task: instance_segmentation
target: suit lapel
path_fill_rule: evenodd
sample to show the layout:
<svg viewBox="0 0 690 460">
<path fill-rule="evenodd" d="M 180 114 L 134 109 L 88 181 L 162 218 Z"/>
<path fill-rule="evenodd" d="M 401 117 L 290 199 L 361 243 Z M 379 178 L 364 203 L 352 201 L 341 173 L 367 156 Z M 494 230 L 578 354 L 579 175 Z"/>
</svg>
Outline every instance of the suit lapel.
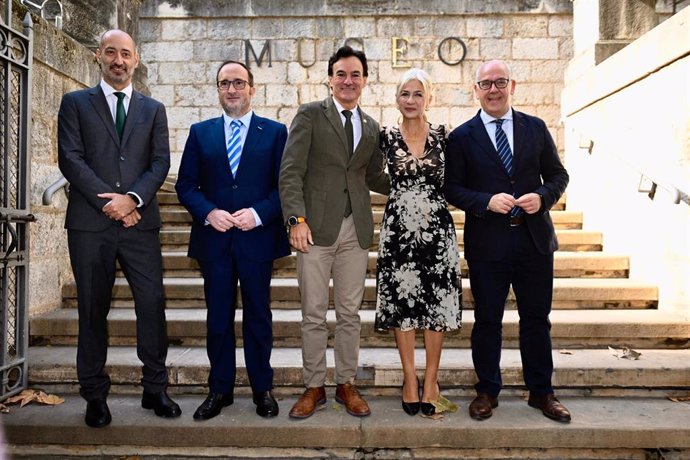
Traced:
<svg viewBox="0 0 690 460">
<path fill-rule="evenodd" d="M 328 97 L 324 102 L 323 107 L 325 116 L 342 142 L 343 148 L 342 152 L 343 152 L 347 162 L 348 158 L 348 145 L 343 124 L 336 107 L 331 97 Z"/>
<path fill-rule="evenodd" d="M 209 145 L 213 146 L 213 152 L 217 151 L 219 155 L 223 157 L 224 161 L 223 162 L 227 175 L 232 179 L 232 174 L 227 156 L 227 149 L 225 137 L 225 129 L 223 116 L 213 119 L 209 126 L 207 134 L 209 137 Z"/>
<path fill-rule="evenodd" d="M 517 171 L 521 160 L 523 158 L 525 150 L 525 140 L 527 137 L 528 126 L 525 118 L 517 111 L 513 110 L 513 142 L 514 146 L 513 159 L 513 172 Z"/>
<path fill-rule="evenodd" d="M 470 122 L 471 129 L 470 134 L 475 143 L 479 145 L 483 153 L 486 155 L 507 175 L 505 168 L 489 136 L 479 113 Z"/>
<path fill-rule="evenodd" d="M 112 138 L 116 145 L 120 146 L 120 140 L 115 130 L 115 126 L 114 121 L 104 94 L 99 84 L 89 90 L 89 96 L 91 104 L 93 105 L 96 112 L 98 114 L 106 129 Z"/>
<path fill-rule="evenodd" d="M 132 132 L 137 122 L 139 117 L 141 117 L 143 113 L 143 96 L 139 93 L 135 91 L 132 92 L 126 119 L 121 142 L 123 146 Z"/>
</svg>

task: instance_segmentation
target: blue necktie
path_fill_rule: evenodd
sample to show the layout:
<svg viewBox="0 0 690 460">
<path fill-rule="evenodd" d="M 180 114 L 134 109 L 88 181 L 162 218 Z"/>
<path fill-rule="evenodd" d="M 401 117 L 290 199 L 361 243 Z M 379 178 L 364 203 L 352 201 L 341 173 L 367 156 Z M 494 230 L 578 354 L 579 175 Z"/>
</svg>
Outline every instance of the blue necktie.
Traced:
<svg viewBox="0 0 690 460">
<path fill-rule="evenodd" d="M 513 155 L 506 135 L 502 128 L 503 119 L 497 119 L 493 121 L 496 123 L 496 132 L 495 134 L 497 151 L 503 165 L 510 177 L 513 173 L 512 159 Z M 512 208 L 510 213 L 513 217 L 521 215 L 523 211 L 520 207 L 517 206 Z"/>
<path fill-rule="evenodd" d="M 233 177 L 235 177 L 239 165 L 242 147 L 241 143 L 240 128 L 242 125 L 241 121 L 237 120 L 233 120 L 231 123 L 232 133 L 228 142 L 227 153 L 228 159 Z"/>
</svg>

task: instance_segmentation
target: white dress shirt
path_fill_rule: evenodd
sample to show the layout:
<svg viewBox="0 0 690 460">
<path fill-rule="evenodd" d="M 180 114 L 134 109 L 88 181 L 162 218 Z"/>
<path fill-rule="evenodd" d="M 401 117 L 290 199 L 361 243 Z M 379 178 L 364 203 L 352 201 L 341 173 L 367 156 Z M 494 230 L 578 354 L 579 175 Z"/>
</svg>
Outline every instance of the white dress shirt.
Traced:
<svg viewBox="0 0 690 460">
<path fill-rule="evenodd" d="M 361 139 L 362 135 L 362 125 L 361 118 L 359 113 L 358 106 L 357 106 L 350 110 L 353 114 L 351 118 L 353 126 L 353 136 L 354 140 L 353 145 L 353 154 L 356 149 Z M 333 101 L 337 109 L 340 116 L 342 122 L 344 127 L 346 121 L 346 117 L 342 113 L 343 110 L 347 110 L 333 97 Z"/>
<path fill-rule="evenodd" d="M 503 121 L 501 126 L 506 135 L 511 151 L 514 155 L 513 128 L 512 109 L 509 109 L 507 113 L 500 117 Z M 480 117 L 484 124 L 486 130 L 494 146 L 497 151 L 496 136 L 496 123 L 492 122 L 497 119 L 488 114 L 482 109 L 480 112 Z"/>
</svg>

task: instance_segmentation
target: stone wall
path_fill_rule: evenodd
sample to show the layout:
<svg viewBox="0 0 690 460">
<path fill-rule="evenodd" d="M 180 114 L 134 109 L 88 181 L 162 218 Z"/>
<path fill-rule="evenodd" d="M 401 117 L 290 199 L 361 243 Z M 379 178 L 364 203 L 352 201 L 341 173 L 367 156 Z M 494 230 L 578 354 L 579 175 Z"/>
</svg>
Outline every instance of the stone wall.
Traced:
<svg viewBox="0 0 690 460">
<path fill-rule="evenodd" d="M 578 58 L 571 64 L 580 70 L 576 73 L 568 71 L 562 104 L 565 122 L 566 160 L 571 177 L 568 193 L 568 208 L 585 210 L 585 228 L 604 232 L 604 247 L 609 252 L 629 254 L 631 258 L 631 277 L 659 285 L 660 291 L 660 309 L 690 309 L 690 206 L 687 201 L 674 205 L 672 194 L 664 188 L 678 187 L 686 194 L 690 193 L 690 70 L 690 8 L 685 8 L 599 64 L 585 71 Z M 653 201 L 644 193 L 638 192 L 638 187 L 647 189 L 653 180 L 659 184 Z"/>
<path fill-rule="evenodd" d="M 382 1 L 327 0 L 316 2 L 251 0 L 218 2 L 211 0 L 146 1 L 140 10 L 139 37 L 143 61 L 150 71 L 148 80 L 152 96 L 164 102 L 168 110 L 173 158 L 171 173 L 176 174 L 190 124 L 221 114 L 214 83 L 218 64 L 227 59 L 245 61 L 248 42 L 258 57 L 265 43 L 270 43 L 270 62 L 266 54 L 260 66 L 252 56 L 249 62 L 258 85 L 253 108 L 261 115 L 277 119 L 289 125 L 299 104 L 326 97 L 327 58 L 347 40 L 355 47 L 363 48 L 369 59 L 369 80 L 362 97 L 362 106 L 371 115 L 385 124 L 396 124 L 399 114 L 395 107 L 395 86 L 406 67 L 393 67 L 394 49 L 403 47 L 400 41 L 394 46 L 393 37 L 405 38 L 408 46 L 394 57 L 399 65 L 419 66 L 428 71 L 437 85 L 429 116 L 430 121 L 457 126 L 475 114 L 478 109 L 472 90 L 476 68 L 482 61 L 493 58 L 509 60 L 518 83 L 514 103 L 517 108 L 544 118 L 557 141 L 562 147 L 562 131 L 560 127 L 560 97 L 565 66 L 572 55 L 572 6 L 570 0 L 524 1 L 457 1 L 431 0 L 423 2 L 386 0 Z M 446 37 L 457 37 L 466 44 L 466 56 L 459 65 L 447 65 L 439 57 L 439 46 Z M 441 50 L 446 61 L 459 60 L 462 51 L 456 42 L 454 48 L 445 43 Z"/>
<path fill-rule="evenodd" d="M 29 314 L 33 316 L 62 305 L 61 290 L 63 284 L 72 278 L 67 249 L 66 232 L 63 227 L 67 200 L 63 189 L 55 195 L 51 206 L 42 206 L 42 194 L 46 187 L 62 176 L 57 166 L 57 115 L 62 95 L 66 92 L 94 84 L 99 78 L 98 68 L 93 62 L 93 53 L 34 14 L 34 32 L 32 82 L 31 178 L 30 191 L 31 212 L 38 218 L 30 227 Z M 27 11 L 16 0 L 13 4 L 13 29 L 22 31 L 21 22 Z M 0 2 L 4 12 L 4 2 Z"/>
</svg>

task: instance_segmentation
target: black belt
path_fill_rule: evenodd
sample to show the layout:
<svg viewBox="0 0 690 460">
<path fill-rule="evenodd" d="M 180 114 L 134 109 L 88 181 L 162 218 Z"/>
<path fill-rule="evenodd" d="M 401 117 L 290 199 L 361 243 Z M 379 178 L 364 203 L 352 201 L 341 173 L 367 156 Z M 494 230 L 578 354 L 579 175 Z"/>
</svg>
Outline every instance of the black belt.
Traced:
<svg viewBox="0 0 690 460">
<path fill-rule="evenodd" d="M 510 226 L 513 227 L 522 225 L 525 221 L 525 220 L 524 216 L 519 215 L 521 216 L 510 216 Z"/>
</svg>

